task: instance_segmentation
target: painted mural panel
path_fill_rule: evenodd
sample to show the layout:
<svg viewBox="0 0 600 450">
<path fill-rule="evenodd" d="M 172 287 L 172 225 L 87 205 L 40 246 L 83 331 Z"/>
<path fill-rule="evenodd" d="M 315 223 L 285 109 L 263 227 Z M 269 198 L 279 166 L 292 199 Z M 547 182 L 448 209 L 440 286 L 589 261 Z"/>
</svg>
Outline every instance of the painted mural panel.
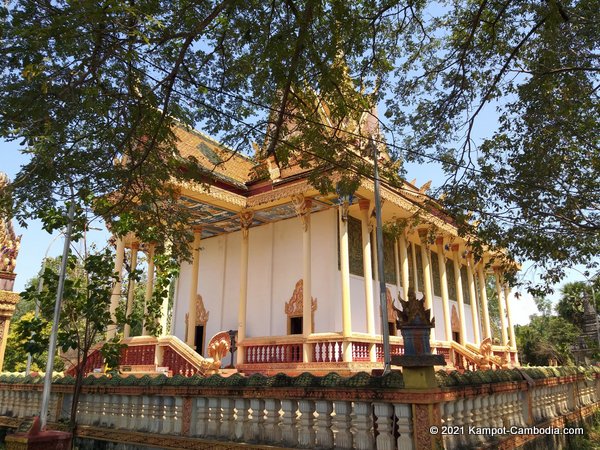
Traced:
<svg viewBox="0 0 600 450">
<path fill-rule="evenodd" d="M 441 281 L 439 267 L 438 254 L 434 252 L 431 252 L 431 263 L 432 269 L 433 285 L 434 295 L 441 296 Z"/>
</svg>

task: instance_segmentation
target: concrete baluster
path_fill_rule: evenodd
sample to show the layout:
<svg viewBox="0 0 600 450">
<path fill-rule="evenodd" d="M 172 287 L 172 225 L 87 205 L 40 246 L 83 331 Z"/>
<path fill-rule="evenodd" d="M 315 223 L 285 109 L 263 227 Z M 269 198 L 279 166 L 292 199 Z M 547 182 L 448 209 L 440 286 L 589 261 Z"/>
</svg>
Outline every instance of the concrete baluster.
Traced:
<svg viewBox="0 0 600 450">
<path fill-rule="evenodd" d="M 306 448 L 315 448 L 315 432 L 314 428 L 315 416 L 314 418 L 315 406 L 314 401 L 306 399 L 298 400 L 298 406 L 300 414 L 299 422 L 298 441 L 299 447 Z"/>
<path fill-rule="evenodd" d="M 296 400 L 284 399 L 281 402 L 281 408 L 283 413 L 281 417 L 282 440 L 285 445 L 290 446 L 294 446 L 298 445 L 297 411 L 298 407 L 298 403 Z"/>
<path fill-rule="evenodd" d="M 315 407 L 317 414 L 317 418 L 315 424 L 315 432 L 316 446 L 319 448 L 333 448 L 332 414 L 333 410 L 333 403 L 329 400 L 319 400 L 315 402 Z"/>
<path fill-rule="evenodd" d="M 208 416 L 207 435 L 210 437 L 216 437 L 219 435 L 220 427 L 222 419 L 222 411 L 220 405 L 219 398 L 213 398 L 208 398 Z"/>
<path fill-rule="evenodd" d="M 393 408 L 391 404 L 378 402 L 374 404 L 374 414 L 375 412 L 378 435 L 376 439 L 376 450 L 395 450 L 395 440 L 393 434 Z"/>
<path fill-rule="evenodd" d="M 251 415 L 249 417 L 249 440 L 252 442 L 261 442 L 264 438 L 264 411 L 265 409 L 264 400 L 260 399 L 251 399 L 250 402 Z"/>
<path fill-rule="evenodd" d="M 282 434 L 280 424 L 280 417 L 281 401 L 278 399 L 265 399 L 265 415 L 264 426 L 265 434 L 264 438 L 267 442 L 274 443 L 280 442 L 282 438 Z"/>
<path fill-rule="evenodd" d="M 397 441 L 397 446 L 398 450 L 414 450 L 414 445 L 412 433 L 412 426 L 411 413 L 412 409 L 411 405 L 405 404 L 394 404 L 394 412 L 397 419 L 397 430 L 399 434 Z"/>
<path fill-rule="evenodd" d="M 354 443 L 356 450 L 370 450 L 374 448 L 374 443 L 371 404 L 364 402 L 354 402 L 352 416 L 351 414 L 352 424 L 355 430 Z"/>
<path fill-rule="evenodd" d="M 220 429 L 220 437 L 224 438 L 229 440 L 234 438 L 235 414 L 234 404 L 234 400 L 230 398 L 220 398 L 220 404 L 222 412 L 222 421 Z"/>
<path fill-rule="evenodd" d="M 162 423 L 162 434 L 172 434 L 174 431 L 174 410 L 174 397 L 168 396 L 162 399 L 160 415 L 160 419 Z M 192 425 L 191 423 L 190 429 Z"/>
<path fill-rule="evenodd" d="M 444 413 L 443 425 L 451 429 L 456 424 L 454 418 L 455 411 L 456 407 L 456 401 L 447 401 L 444 405 L 443 409 Z M 444 443 L 444 448 L 449 449 L 453 449 L 456 445 L 457 440 L 455 435 L 450 433 L 451 434 L 444 434 L 442 438 Z"/>
<path fill-rule="evenodd" d="M 183 404 L 183 397 L 175 397 L 174 400 L 172 409 L 173 415 L 172 413 L 173 421 L 173 433 L 180 435 L 182 431 L 182 427 L 183 421 L 182 422 Z"/>
<path fill-rule="evenodd" d="M 240 441 L 244 439 L 244 436 L 248 434 L 248 420 L 249 400 L 242 398 L 236 398 L 234 402 L 235 410 L 234 437 L 234 439 Z"/>
<path fill-rule="evenodd" d="M 472 426 L 476 428 L 480 428 L 487 425 L 485 418 L 486 410 L 485 412 L 486 402 L 485 404 L 486 396 L 476 396 L 473 400 L 473 421 Z M 478 434 L 473 434 L 471 437 L 473 443 L 477 446 L 477 445 L 485 442 L 486 440 L 485 436 L 480 433 Z"/>
<path fill-rule="evenodd" d="M 468 434 L 469 427 L 473 426 L 475 421 L 474 400 L 473 398 L 466 398 L 464 402 L 463 427 L 464 426 L 462 435 L 464 436 L 464 440 L 469 444 L 475 444 L 477 437 L 473 434 Z"/>
<path fill-rule="evenodd" d="M 335 449 L 353 449 L 353 437 L 351 431 L 351 403 L 346 401 L 336 401 L 334 406 L 335 414 L 332 419 L 332 426 L 335 431 L 334 436 Z"/>
<path fill-rule="evenodd" d="M 149 411 L 149 431 L 152 433 L 160 433 L 161 429 L 162 417 L 162 397 L 155 395 L 150 398 Z"/>
<path fill-rule="evenodd" d="M 192 408 L 191 422 L 190 427 L 190 435 L 198 437 L 205 437 L 207 434 L 208 408 L 208 403 L 206 398 L 200 397 L 201 398 L 196 398 Z"/>
</svg>

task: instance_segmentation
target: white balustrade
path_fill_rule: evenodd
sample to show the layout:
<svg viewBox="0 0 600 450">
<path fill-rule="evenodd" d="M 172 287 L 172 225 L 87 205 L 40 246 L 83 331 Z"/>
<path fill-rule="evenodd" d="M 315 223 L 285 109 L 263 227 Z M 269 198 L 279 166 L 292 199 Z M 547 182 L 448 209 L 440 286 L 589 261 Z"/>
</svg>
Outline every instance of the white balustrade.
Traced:
<svg viewBox="0 0 600 450">
<path fill-rule="evenodd" d="M 149 389 L 137 394 L 125 388 L 121 394 L 118 387 L 105 393 L 86 391 L 85 386 L 78 405 L 78 424 L 164 435 L 181 436 L 184 417 L 190 424 L 184 436 L 225 441 L 251 442 L 293 448 L 349 450 L 415 450 L 417 437 L 413 435 L 412 405 L 381 400 L 371 401 L 367 400 L 353 401 L 322 398 L 281 398 L 273 396 L 262 399 L 225 395 L 227 391 L 207 396 L 194 396 L 188 391 L 164 391 Z M 521 384 L 512 389 L 506 386 L 502 392 L 480 391 L 476 396 L 468 389 L 456 389 L 454 398 L 438 405 L 444 426 L 461 432 L 443 434 L 444 449 L 451 450 L 464 447 L 477 447 L 490 445 L 493 435 L 469 433 L 469 428 L 509 427 L 542 424 L 596 402 L 600 387 L 600 380 L 580 380 L 564 383 L 536 381 L 534 386 Z M 35 414 L 39 408 L 41 393 L 38 386 L 30 392 L 23 385 L 11 390 L 4 385 L 0 389 L 0 416 L 24 417 Z M 72 393 L 55 393 L 51 395 L 50 420 L 55 422 L 59 418 L 69 418 Z M 184 412 L 183 404 L 189 405 Z"/>
</svg>

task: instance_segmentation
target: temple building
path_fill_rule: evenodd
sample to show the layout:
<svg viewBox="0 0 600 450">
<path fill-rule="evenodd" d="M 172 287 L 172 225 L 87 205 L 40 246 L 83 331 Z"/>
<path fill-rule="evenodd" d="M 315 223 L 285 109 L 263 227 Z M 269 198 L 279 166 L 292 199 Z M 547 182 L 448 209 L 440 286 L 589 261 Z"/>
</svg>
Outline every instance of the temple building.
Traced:
<svg viewBox="0 0 600 450">
<path fill-rule="evenodd" d="M 427 185 L 420 188 L 405 181 L 399 190 L 384 184 L 381 191 L 384 231 L 384 261 L 388 323 L 381 324 L 374 218 L 374 182 L 364 177 L 353 195 L 324 195 L 312 186 L 308 178 L 311 169 L 295 164 L 279 165 L 275 158 L 252 159 L 238 154 L 198 131 L 177 128 L 178 148 L 183 157 L 192 156 L 213 174 L 213 185 L 182 183 L 180 199 L 193 214 L 189 226 L 194 234 L 192 263 L 183 263 L 175 288 L 171 319 L 163 319 L 163 335 L 187 343 L 189 355 L 215 356 L 215 345 L 236 333 L 235 368 L 246 373 L 353 372 L 380 368 L 383 355 L 382 326 L 389 328 L 392 354 L 403 353 L 403 342 L 396 325 L 394 309 L 410 290 L 414 290 L 436 318 L 430 344 L 434 352 L 444 356 L 449 367 L 471 369 L 519 365 L 509 303 L 510 291 L 503 278 L 505 259 L 489 252 L 475 260 L 468 237 L 460 236 L 451 218 L 444 214 L 427 194 Z M 154 248 L 130 236 L 117 241 L 116 271 L 122 272 L 125 254 L 135 269 L 140 248 L 151 256 Z M 493 343 L 485 279 L 495 276 L 501 323 L 501 341 Z M 129 339 L 131 344 L 149 345 L 150 337 Z M 121 287 L 117 286 L 112 308 L 116 308 Z M 152 294 L 152 280 L 150 276 L 147 298 Z M 154 269 L 149 257 L 148 273 L 152 274 Z M 131 338 L 128 327 L 124 337 Z"/>
</svg>

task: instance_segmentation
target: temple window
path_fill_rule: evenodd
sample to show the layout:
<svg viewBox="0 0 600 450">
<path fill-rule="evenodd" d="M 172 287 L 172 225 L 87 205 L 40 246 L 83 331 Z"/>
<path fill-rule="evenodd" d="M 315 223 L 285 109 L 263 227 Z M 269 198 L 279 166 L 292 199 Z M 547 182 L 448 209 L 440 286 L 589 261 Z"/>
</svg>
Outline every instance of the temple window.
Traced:
<svg viewBox="0 0 600 450">
<path fill-rule="evenodd" d="M 441 281 L 439 267 L 438 253 L 431 252 L 431 263 L 433 282 L 433 290 L 435 296 L 441 296 Z"/>
<path fill-rule="evenodd" d="M 461 271 L 461 276 L 463 295 L 464 303 L 467 304 L 471 304 L 470 290 L 468 284 L 468 278 L 466 266 L 461 266 L 460 273 Z"/>
<path fill-rule="evenodd" d="M 424 280 L 423 263 L 421 255 L 421 246 L 419 245 L 415 245 L 415 249 L 417 266 L 417 274 L 419 287 L 422 292 L 424 292 L 424 290 L 423 286 L 425 285 Z"/>
<path fill-rule="evenodd" d="M 392 234 L 384 233 L 383 236 L 384 269 L 385 279 L 386 283 L 392 284 L 396 284 L 397 280 L 396 278 L 395 261 L 395 254 L 394 250 L 395 240 Z"/>
<path fill-rule="evenodd" d="M 448 284 L 448 295 L 449 299 L 456 301 L 457 298 L 456 293 L 456 287 L 455 278 L 454 263 L 450 259 L 446 261 L 446 268 Z"/>
</svg>

